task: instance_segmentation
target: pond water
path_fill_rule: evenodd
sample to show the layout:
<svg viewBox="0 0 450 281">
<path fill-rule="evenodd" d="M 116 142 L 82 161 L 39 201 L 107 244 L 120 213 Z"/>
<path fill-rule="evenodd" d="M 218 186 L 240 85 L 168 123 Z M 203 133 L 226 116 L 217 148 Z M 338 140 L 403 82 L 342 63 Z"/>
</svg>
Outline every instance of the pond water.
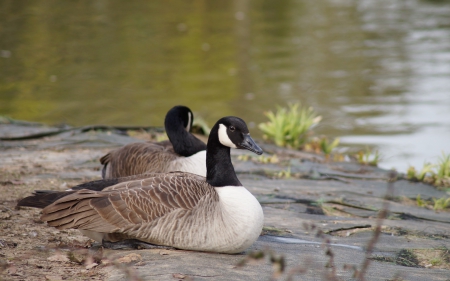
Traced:
<svg viewBox="0 0 450 281">
<path fill-rule="evenodd" d="M 342 148 L 363 148 L 367 145 L 379 151 L 382 156 L 381 166 L 405 171 L 409 164 L 420 168 L 425 161 L 435 162 L 442 151 L 450 153 L 450 2 L 434 0 L 329 0 L 325 1 L 303 0 L 264 1 L 260 0 L 209 1 L 205 0 L 134 1 L 130 3 L 116 0 L 70 1 L 41 0 L 31 1 L 0 0 L 0 114 L 14 118 L 56 124 L 65 123 L 76 126 L 90 124 L 125 125 L 161 125 L 168 109 L 177 104 L 187 105 L 211 125 L 219 118 L 226 115 L 238 115 L 250 124 L 253 135 L 260 136 L 257 124 L 266 120 L 263 112 L 294 101 L 313 107 L 324 118 L 314 133 L 341 138 Z"/>
</svg>

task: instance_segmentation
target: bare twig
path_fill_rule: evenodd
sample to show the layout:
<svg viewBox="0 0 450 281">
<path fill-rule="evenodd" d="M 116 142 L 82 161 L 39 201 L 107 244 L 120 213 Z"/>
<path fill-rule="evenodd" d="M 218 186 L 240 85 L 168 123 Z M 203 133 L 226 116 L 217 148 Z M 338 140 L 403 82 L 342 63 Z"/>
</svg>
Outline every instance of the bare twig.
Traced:
<svg viewBox="0 0 450 281">
<path fill-rule="evenodd" d="M 316 237 L 320 238 L 323 242 L 322 244 L 322 248 L 325 248 L 325 255 L 329 257 L 329 259 L 325 266 L 325 268 L 330 269 L 325 272 L 324 280 L 334 281 L 338 280 L 335 263 L 334 264 L 334 259 L 335 255 L 332 249 L 330 239 L 326 237 L 325 233 L 322 230 L 322 229 L 313 224 L 304 223 L 303 226 L 306 230 L 312 231 L 316 231 Z M 302 272 L 301 270 L 298 272 Z"/>
<path fill-rule="evenodd" d="M 389 200 L 386 198 L 392 198 L 394 191 L 394 183 L 397 177 L 397 173 L 394 171 L 389 172 L 389 179 L 385 199 L 383 203 L 382 208 L 379 213 L 376 221 L 376 225 L 374 233 L 372 237 L 367 246 L 364 260 L 362 264 L 359 272 L 355 272 L 356 279 L 360 281 L 365 281 L 365 275 L 368 269 L 371 260 L 370 259 L 372 253 L 381 233 L 381 229 L 383 221 L 387 216 L 388 211 L 389 207 Z"/>
</svg>

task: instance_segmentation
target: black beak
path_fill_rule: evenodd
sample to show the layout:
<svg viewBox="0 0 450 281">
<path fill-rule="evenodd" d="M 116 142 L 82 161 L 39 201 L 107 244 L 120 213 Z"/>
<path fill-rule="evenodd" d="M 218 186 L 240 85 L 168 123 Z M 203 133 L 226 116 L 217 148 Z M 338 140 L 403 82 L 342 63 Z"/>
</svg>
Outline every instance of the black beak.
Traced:
<svg viewBox="0 0 450 281">
<path fill-rule="evenodd" d="M 259 155 L 263 154 L 263 150 L 258 146 L 250 136 L 249 134 L 245 135 L 244 134 L 244 139 L 238 146 L 238 148 L 245 149 L 246 149 L 255 153 L 258 155 Z"/>
</svg>

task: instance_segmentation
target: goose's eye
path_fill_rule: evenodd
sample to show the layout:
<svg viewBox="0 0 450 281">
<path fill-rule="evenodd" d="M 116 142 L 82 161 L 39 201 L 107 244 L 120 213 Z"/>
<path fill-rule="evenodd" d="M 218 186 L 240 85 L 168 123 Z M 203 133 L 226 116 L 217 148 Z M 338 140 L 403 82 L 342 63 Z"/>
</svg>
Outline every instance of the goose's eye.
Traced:
<svg viewBox="0 0 450 281">
<path fill-rule="evenodd" d="M 234 126 L 230 126 L 229 128 L 231 132 L 234 132 L 235 131 L 235 127 Z"/>
</svg>

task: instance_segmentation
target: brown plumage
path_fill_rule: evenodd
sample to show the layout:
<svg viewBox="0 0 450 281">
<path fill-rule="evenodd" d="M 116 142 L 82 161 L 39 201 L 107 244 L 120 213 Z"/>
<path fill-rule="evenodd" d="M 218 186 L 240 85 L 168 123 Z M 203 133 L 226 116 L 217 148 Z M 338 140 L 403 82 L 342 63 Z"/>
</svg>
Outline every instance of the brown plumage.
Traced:
<svg viewBox="0 0 450 281">
<path fill-rule="evenodd" d="M 134 226 L 148 227 L 165 221 L 168 214 L 177 213 L 177 216 L 184 216 L 189 214 L 195 209 L 202 208 L 201 200 L 210 202 L 218 202 L 218 193 L 206 183 L 204 178 L 193 174 L 182 173 L 161 174 L 147 175 L 147 179 L 124 182 L 105 189 L 101 192 L 84 189 L 66 196 L 44 209 L 41 219 L 50 225 L 60 229 L 74 228 L 103 233 L 121 232 L 121 239 L 138 239 L 151 243 L 161 239 L 158 234 L 150 235 L 144 240 L 141 235 L 134 235 Z M 105 240 L 114 242 L 114 234 L 113 237 L 105 236 Z M 188 190 L 182 186 L 189 186 Z"/>
<path fill-rule="evenodd" d="M 170 142 L 168 141 L 161 143 L 153 143 L 149 142 L 141 143 L 132 143 L 111 151 L 107 154 L 100 158 L 100 164 L 107 166 L 104 178 L 117 178 L 146 173 L 170 172 L 170 163 L 175 160 L 180 156 L 176 154 Z"/>
</svg>

